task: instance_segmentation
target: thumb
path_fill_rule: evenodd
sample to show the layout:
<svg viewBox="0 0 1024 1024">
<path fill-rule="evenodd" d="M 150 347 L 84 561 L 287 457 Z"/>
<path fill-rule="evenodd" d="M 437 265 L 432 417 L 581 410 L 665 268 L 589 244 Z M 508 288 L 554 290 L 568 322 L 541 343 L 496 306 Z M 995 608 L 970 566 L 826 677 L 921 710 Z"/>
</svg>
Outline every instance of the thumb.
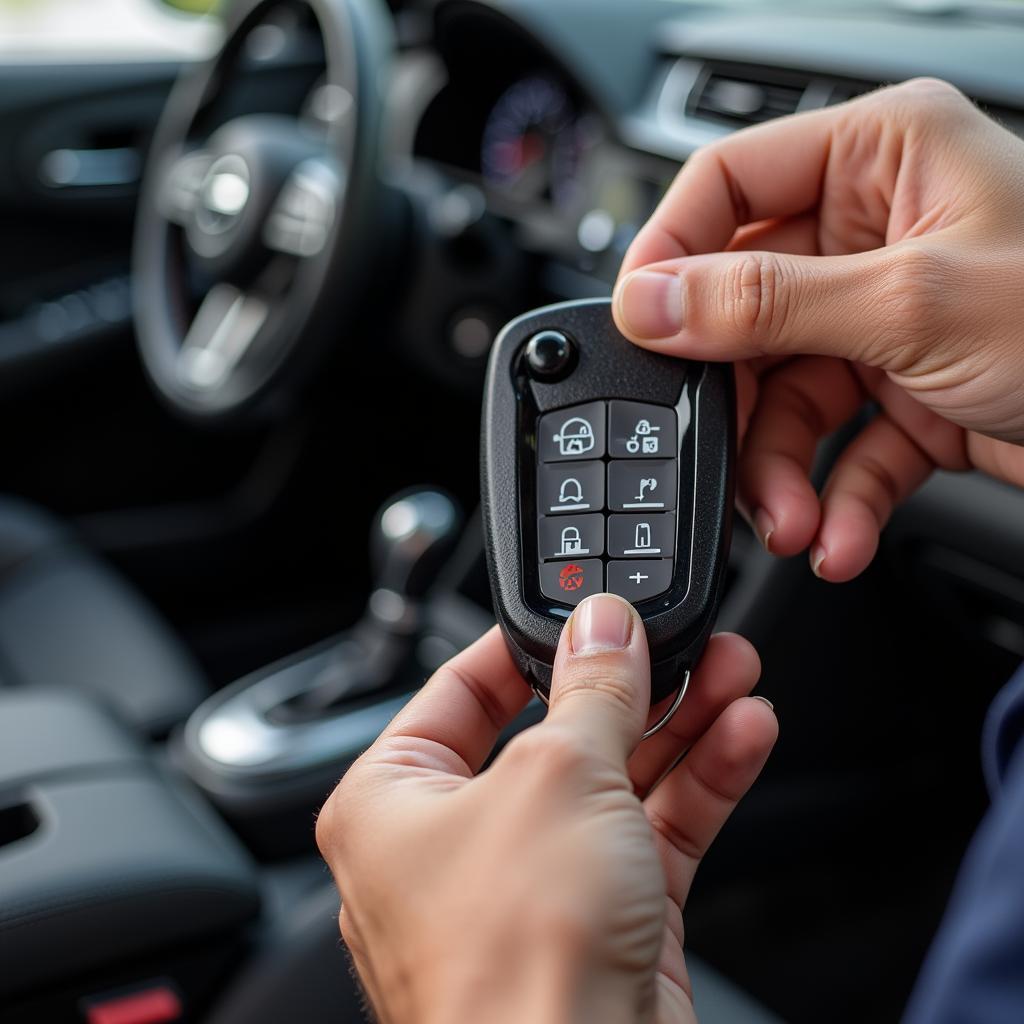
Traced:
<svg viewBox="0 0 1024 1024">
<path fill-rule="evenodd" d="M 933 274 L 922 249 L 896 246 L 865 253 L 825 257 L 766 252 L 729 252 L 686 257 L 649 266 L 625 276 L 616 287 L 614 311 L 619 329 L 630 339 L 644 347 L 701 360 L 736 360 L 764 355 L 823 354 L 882 365 L 886 346 L 878 343 L 904 326 L 920 332 L 923 324 L 911 321 L 915 314 L 929 315 L 928 302 L 934 295 Z"/>
<path fill-rule="evenodd" d="M 548 721 L 579 734 L 585 745 L 625 770 L 626 761 L 641 739 L 649 709 L 650 689 L 650 664 L 646 637 L 640 617 L 626 600 L 611 594 L 598 594 L 588 598 L 577 607 L 562 633 L 554 664 Z"/>
</svg>

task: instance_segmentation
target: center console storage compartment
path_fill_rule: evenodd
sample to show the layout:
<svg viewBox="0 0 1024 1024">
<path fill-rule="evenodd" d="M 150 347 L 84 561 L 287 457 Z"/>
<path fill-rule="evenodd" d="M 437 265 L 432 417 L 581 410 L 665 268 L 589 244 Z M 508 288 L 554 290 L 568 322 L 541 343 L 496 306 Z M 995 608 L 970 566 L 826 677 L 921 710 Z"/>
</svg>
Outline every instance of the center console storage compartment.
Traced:
<svg viewBox="0 0 1024 1024">
<path fill-rule="evenodd" d="M 157 979 L 175 993 L 189 1019 L 217 979 L 206 977 L 215 963 L 223 974 L 241 948 L 246 924 L 256 916 L 259 906 L 255 871 L 245 851 L 206 805 L 193 792 L 167 776 L 145 748 L 101 708 L 72 693 L 0 694 L 0 1017 L 5 1021 L 82 1021 L 89 1001 L 108 992 L 128 991 Z"/>
</svg>

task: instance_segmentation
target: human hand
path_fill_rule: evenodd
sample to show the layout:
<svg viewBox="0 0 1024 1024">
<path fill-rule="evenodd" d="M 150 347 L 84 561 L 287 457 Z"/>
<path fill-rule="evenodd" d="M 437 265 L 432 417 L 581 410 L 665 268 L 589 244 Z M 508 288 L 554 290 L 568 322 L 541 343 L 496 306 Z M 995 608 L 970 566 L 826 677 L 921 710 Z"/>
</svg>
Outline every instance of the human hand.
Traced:
<svg viewBox="0 0 1024 1024">
<path fill-rule="evenodd" d="M 598 594 L 578 606 L 562 633 L 555 669 L 547 719 L 514 738 L 485 771 L 481 771 L 500 733 L 530 698 L 496 628 L 441 669 L 345 776 L 318 817 L 317 840 L 342 893 L 340 927 L 371 1002 L 383 1024 L 458 1022 L 650 1021 L 695 1021 L 684 960 L 681 910 L 700 860 L 730 812 L 757 776 L 777 736 L 777 722 L 768 702 L 746 697 L 758 678 L 760 663 L 750 644 L 735 635 L 714 636 L 694 676 L 683 710 L 665 729 L 638 747 L 649 708 L 649 659 L 642 622 L 625 600 Z"/>
<path fill-rule="evenodd" d="M 1024 482 L 1024 143 L 988 119 L 951 86 L 921 79 L 834 107 L 743 130 L 693 155 L 626 256 L 616 289 L 615 316 L 621 331 L 643 347 L 696 359 L 737 360 L 742 447 L 738 475 L 740 504 L 768 550 L 790 556 L 810 547 L 812 568 L 827 581 L 850 580 L 870 563 L 892 508 L 921 485 L 935 467 L 956 470 L 978 468 L 1012 483 Z M 808 476 L 817 441 L 849 420 L 868 399 L 882 410 L 856 435 L 837 461 L 819 500 Z"/>
</svg>

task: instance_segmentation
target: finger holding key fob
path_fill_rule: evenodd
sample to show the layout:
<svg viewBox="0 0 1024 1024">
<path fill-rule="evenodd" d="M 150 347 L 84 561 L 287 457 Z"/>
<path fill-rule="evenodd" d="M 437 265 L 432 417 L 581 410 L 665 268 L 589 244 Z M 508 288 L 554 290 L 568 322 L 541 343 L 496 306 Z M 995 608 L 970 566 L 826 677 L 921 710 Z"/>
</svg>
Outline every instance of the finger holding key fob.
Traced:
<svg viewBox="0 0 1024 1024">
<path fill-rule="evenodd" d="M 721 596 L 731 535 L 736 441 L 735 385 L 732 365 L 676 360 L 632 345 L 615 328 L 608 299 L 562 303 L 533 311 L 510 322 L 497 338 L 489 361 L 482 428 L 482 488 L 488 565 L 496 615 L 514 660 L 542 700 L 547 700 L 558 637 L 573 608 L 589 595 L 609 591 L 630 600 L 645 623 L 652 664 L 652 705 L 676 693 L 677 698 L 652 732 L 664 724 L 681 701 L 689 675 L 711 633 Z"/>
</svg>

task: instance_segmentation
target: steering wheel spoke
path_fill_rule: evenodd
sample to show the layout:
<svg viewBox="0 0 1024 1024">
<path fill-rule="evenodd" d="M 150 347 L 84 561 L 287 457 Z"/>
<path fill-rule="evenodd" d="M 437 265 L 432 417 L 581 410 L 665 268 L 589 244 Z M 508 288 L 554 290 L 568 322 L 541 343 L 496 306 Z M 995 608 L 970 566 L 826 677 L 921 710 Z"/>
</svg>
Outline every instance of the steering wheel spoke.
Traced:
<svg viewBox="0 0 1024 1024">
<path fill-rule="evenodd" d="M 263 242 L 269 249 L 284 254 L 307 258 L 318 255 L 326 245 L 339 206 L 344 200 L 344 171 L 326 158 L 313 157 L 304 161 L 297 166 L 283 186 L 277 199 L 269 214 L 263 230 Z"/>
<path fill-rule="evenodd" d="M 242 291 L 230 284 L 222 282 L 214 285 L 204 298 L 189 328 L 179 353 L 178 374 L 181 382 L 193 388 L 204 390 L 220 386 L 236 368 L 268 319 L 271 307 L 265 299 Z"/>
</svg>

